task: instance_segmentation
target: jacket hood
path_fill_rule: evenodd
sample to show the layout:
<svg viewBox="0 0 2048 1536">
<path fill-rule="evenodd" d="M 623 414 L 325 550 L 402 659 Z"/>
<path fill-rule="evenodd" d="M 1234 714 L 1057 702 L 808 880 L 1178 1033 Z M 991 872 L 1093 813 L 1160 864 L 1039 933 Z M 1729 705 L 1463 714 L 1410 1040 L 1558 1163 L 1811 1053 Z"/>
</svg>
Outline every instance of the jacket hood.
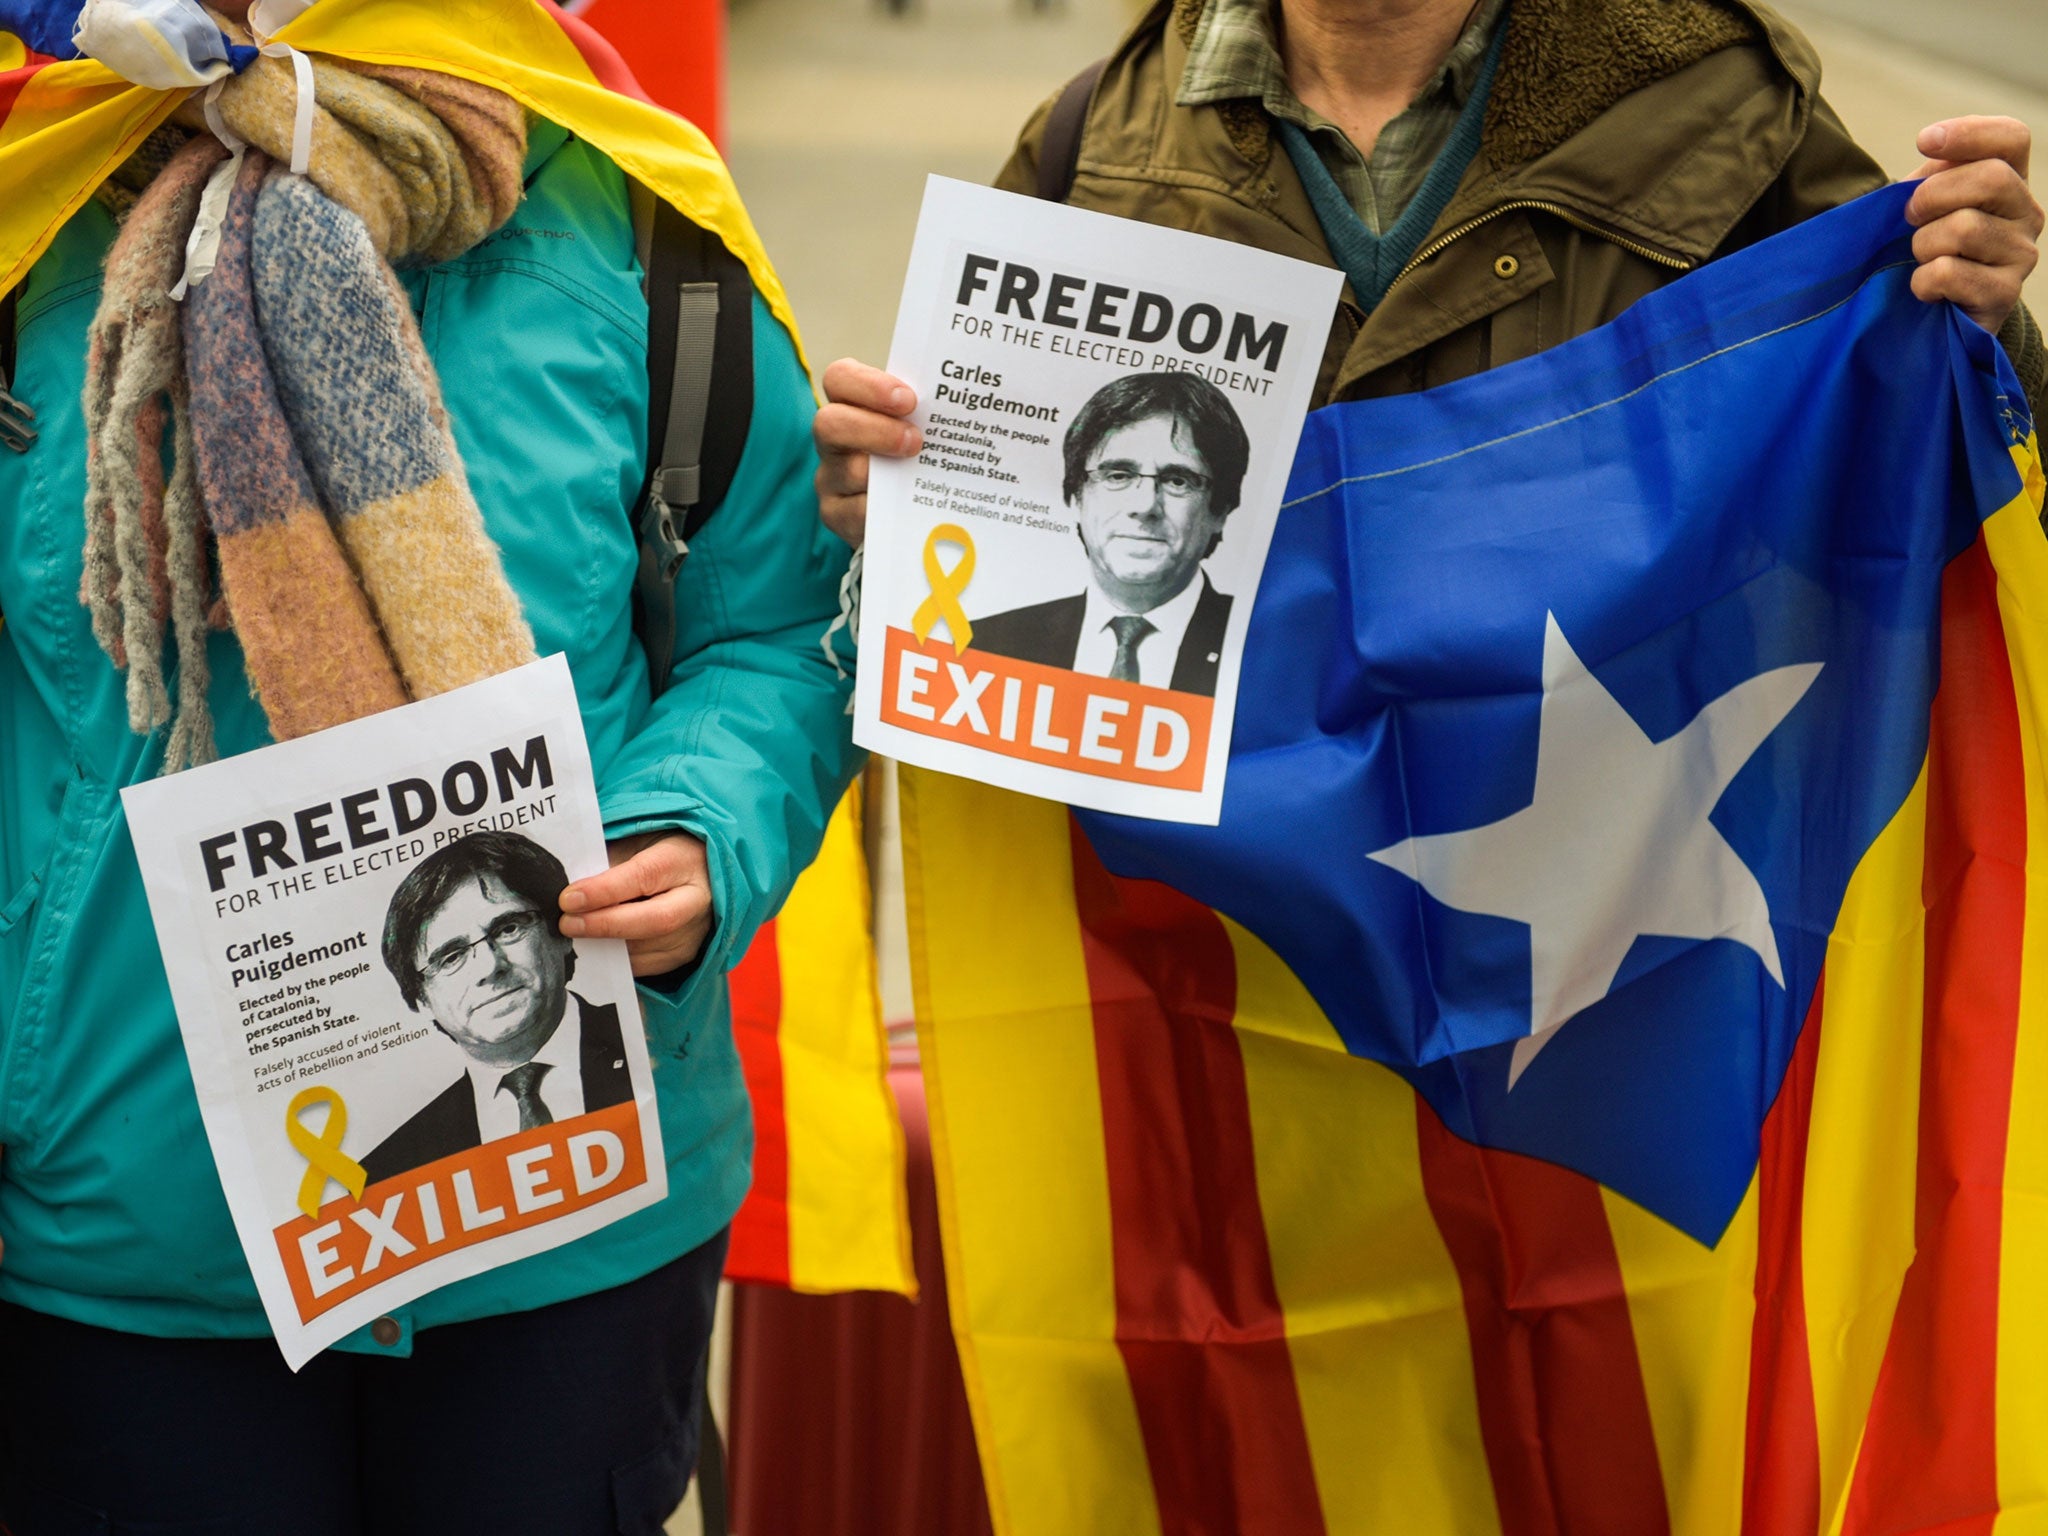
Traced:
<svg viewBox="0 0 2048 1536">
<path fill-rule="evenodd" d="M 1709 0 L 1516 0 L 1507 13 L 1502 61 L 1484 127 L 1484 145 L 1495 167 L 1504 170 L 1531 162 L 1560 147 L 1627 96 L 1735 44 L 1752 40 L 1758 33 L 1753 19 L 1738 9 Z"/>
</svg>

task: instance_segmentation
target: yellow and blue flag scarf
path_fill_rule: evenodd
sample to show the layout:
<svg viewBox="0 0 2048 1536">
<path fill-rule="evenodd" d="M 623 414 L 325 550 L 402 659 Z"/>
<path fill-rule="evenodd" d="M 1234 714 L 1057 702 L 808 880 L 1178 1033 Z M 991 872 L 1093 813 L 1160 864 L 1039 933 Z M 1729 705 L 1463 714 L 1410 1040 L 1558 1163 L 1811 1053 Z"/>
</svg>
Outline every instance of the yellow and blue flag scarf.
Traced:
<svg viewBox="0 0 2048 1536">
<path fill-rule="evenodd" d="M 746 265 L 761 296 L 794 338 L 797 332 L 787 298 L 716 149 L 697 127 L 642 98 L 618 59 L 588 28 L 535 0 L 322 0 L 279 30 L 273 41 L 346 59 L 443 72 L 489 85 L 589 142 L 698 226 L 711 231 Z M 59 59 L 37 51 L 13 32 L 0 31 L 0 184 L 9 190 L 0 207 L 0 294 L 14 288 L 64 223 L 170 113 L 185 93 L 134 86 L 91 58 Z"/>
</svg>

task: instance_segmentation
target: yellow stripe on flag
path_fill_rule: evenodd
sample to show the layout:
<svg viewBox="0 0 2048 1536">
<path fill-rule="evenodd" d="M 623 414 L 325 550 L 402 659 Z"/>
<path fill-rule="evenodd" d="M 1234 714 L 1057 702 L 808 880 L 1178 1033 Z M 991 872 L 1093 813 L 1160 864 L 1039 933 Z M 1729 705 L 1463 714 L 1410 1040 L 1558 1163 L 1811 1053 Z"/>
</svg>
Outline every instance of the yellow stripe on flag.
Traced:
<svg viewBox="0 0 2048 1536">
<path fill-rule="evenodd" d="M 98 187 L 174 109 L 179 95 L 133 87 L 93 60 L 78 60 L 47 65 L 26 82 L 0 127 L 0 185 L 7 189 L 0 201 L 0 294 L 13 289 L 62 228 Z"/>
<path fill-rule="evenodd" d="M 1500 1528 L 1478 1417 L 1475 1376 L 1459 1280 L 1426 1201 L 1416 1135 L 1416 1097 L 1410 1085 L 1379 1064 L 1352 1057 L 1298 979 L 1263 942 L 1226 918 L 1237 967 L 1237 1022 L 1269 1250 L 1327 1529 L 1333 1533 L 1404 1532 L 1483 1536 Z"/>
<path fill-rule="evenodd" d="M 1924 766 L 1911 794 L 1866 854 L 1851 879 L 1827 950 L 1822 1018 L 1802 1211 L 1803 1283 L 1818 1435 L 1822 1529 L 1841 1530 L 1855 1462 L 1903 1280 L 1915 1250 L 1917 1147 L 1912 1133 L 1919 1116 L 1924 978 L 1922 875 L 1926 829 L 1927 780 Z"/>
<path fill-rule="evenodd" d="M 23 66 L 27 59 L 27 48 L 20 38 L 9 32 L 0 31 L 0 73 L 8 72 Z"/>
<path fill-rule="evenodd" d="M 777 1040 L 781 1056 L 787 1166 L 790 1287 L 796 1291 L 821 1292 L 873 1289 L 915 1295 L 904 1173 L 903 1135 L 887 1080 L 888 1054 L 877 988 L 858 795 L 850 792 L 832 819 L 817 861 L 800 877 L 776 922 L 782 1005 Z"/>
<path fill-rule="evenodd" d="M 1091 1003 L 1074 895 L 1066 808 L 905 766 L 901 774 L 906 900 L 919 1031 L 944 1232 L 949 1296 L 996 1531 L 1002 1536 L 1067 1536 L 1084 1530 L 1148 1536 L 1160 1529 L 1133 1397 L 1118 1348 L 1107 1166 L 1101 1126 Z"/>
<path fill-rule="evenodd" d="M 1631 1321 L 1664 1482 L 1672 1536 L 1740 1536 L 1755 1283 L 1759 1241 L 1759 1189 L 1755 1179 L 1718 1245 L 1712 1249 L 1609 1189 L 1601 1192 L 1627 1293 Z"/>
<path fill-rule="evenodd" d="M 2048 860 L 2035 855 L 2048 841 L 2048 641 L 2048 549 L 2039 526 L 2041 475 L 2036 442 L 2014 453 L 2027 487 L 2019 499 L 1987 522 L 1984 533 L 1997 577 L 1998 603 L 2014 675 L 2024 767 L 2028 860 L 2018 1032 L 2003 1196 L 1997 1379 L 1998 1536 L 2048 1532 L 2048 1330 L 2048 1089 Z"/>
</svg>

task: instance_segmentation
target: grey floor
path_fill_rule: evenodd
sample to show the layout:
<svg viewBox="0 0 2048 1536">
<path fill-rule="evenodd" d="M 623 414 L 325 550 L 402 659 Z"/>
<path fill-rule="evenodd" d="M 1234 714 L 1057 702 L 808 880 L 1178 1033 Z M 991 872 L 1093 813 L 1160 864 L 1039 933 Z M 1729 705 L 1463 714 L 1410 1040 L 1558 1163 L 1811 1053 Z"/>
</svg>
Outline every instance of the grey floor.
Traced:
<svg viewBox="0 0 2048 1536">
<path fill-rule="evenodd" d="M 791 295 L 814 369 L 843 354 L 884 361 L 924 178 L 931 173 L 985 181 L 1003 161 L 1019 124 L 1059 84 L 1110 47 L 1134 11 L 1124 0 L 1070 0 L 1040 11 L 1021 0 L 921 0 L 900 16 L 869 0 L 735 0 L 730 43 L 728 155 L 740 188 Z M 2030 121 L 2048 141 L 2048 5 L 2040 0 L 1792 0 L 1778 7 L 1809 33 L 1825 62 L 1824 90 L 1858 137 L 1893 175 L 1907 175 L 1920 163 L 1912 142 L 1921 125 L 1967 111 L 2001 113 Z M 909 1016 L 907 961 L 902 939 L 900 873 L 884 862 L 877 916 L 889 1017 Z M 687 1504 L 669 1527 L 674 1536 L 698 1532 L 695 1510 Z M 2037 313 L 2048 313 L 2048 270 L 2028 288 Z M 878 805 L 886 829 L 893 807 Z"/>
</svg>

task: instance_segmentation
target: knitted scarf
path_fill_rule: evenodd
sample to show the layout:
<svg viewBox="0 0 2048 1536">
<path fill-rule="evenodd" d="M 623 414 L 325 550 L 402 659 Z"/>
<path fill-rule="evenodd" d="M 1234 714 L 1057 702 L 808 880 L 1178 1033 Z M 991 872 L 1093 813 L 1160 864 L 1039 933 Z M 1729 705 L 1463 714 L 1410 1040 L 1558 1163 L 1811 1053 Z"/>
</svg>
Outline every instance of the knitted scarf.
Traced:
<svg viewBox="0 0 2048 1536">
<path fill-rule="evenodd" d="M 213 759 L 206 634 L 225 623 L 240 639 L 248 678 L 276 739 L 288 739 L 496 674 L 535 658 L 534 642 L 467 484 L 431 366 L 393 264 L 438 263 L 466 251 L 506 219 L 518 203 L 525 134 L 523 109 L 487 87 L 423 71 L 315 62 L 316 107 L 306 176 L 288 173 L 298 92 L 290 60 L 264 58 L 223 87 L 213 107 L 230 132 L 248 143 L 237 168 L 219 138 L 201 133 L 174 153 L 136 199 L 108 259 L 105 287 L 91 333 L 85 404 L 88 451 L 84 595 L 100 645 L 126 673 L 131 727 L 147 732 L 168 724 L 164 772 Z M 219 224 L 211 273 L 172 299 L 189 257 Z M 167 625 L 177 667 L 175 711 L 164 665 Z M 195 98 L 178 117 L 196 128 L 205 118 Z"/>
</svg>

